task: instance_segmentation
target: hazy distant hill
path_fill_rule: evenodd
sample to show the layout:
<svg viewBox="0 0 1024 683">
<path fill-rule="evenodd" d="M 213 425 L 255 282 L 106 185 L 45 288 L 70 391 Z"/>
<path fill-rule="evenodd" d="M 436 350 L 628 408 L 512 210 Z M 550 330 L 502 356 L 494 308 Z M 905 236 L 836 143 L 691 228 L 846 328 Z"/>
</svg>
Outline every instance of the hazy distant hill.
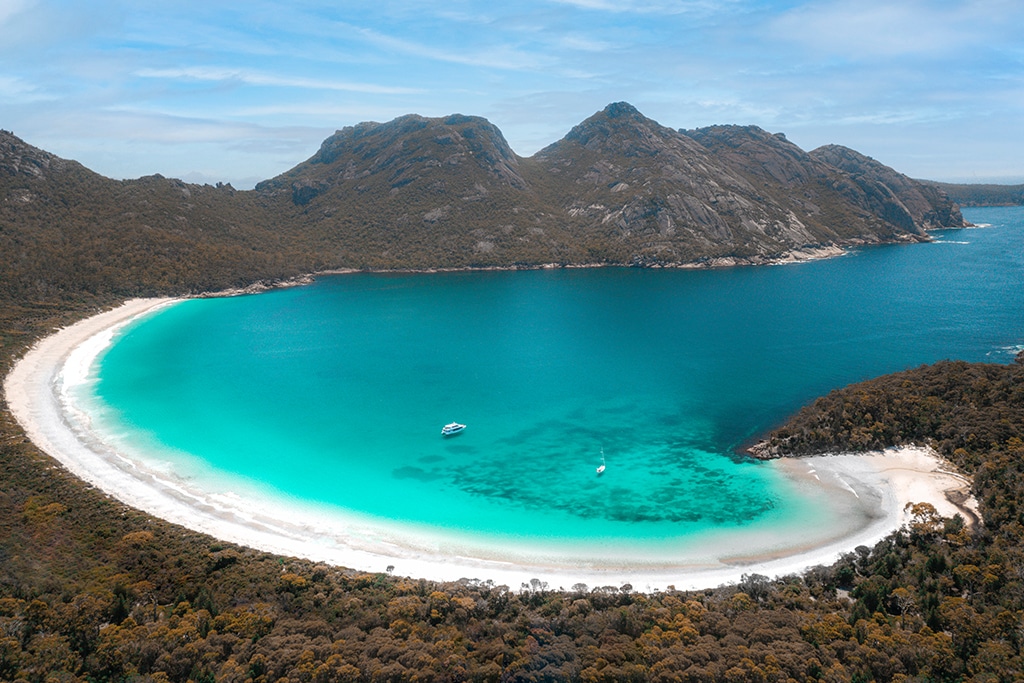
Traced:
<svg viewBox="0 0 1024 683">
<path fill-rule="evenodd" d="M 1024 205 L 1024 184 L 1013 185 L 991 184 L 963 184 L 945 183 L 924 180 L 919 182 L 926 185 L 932 186 L 945 193 L 954 201 L 963 206 L 1005 206 Z"/>
<path fill-rule="evenodd" d="M 345 267 L 382 269 L 534 266 L 544 264 L 692 265 L 771 262 L 795 251 L 863 243 L 925 239 L 926 228 L 964 224 L 957 208 L 943 193 L 843 147 L 826 147 L 808 154 L 784 138 L 753 127 L 723 126 L 683 132 L 660 126 L 626 103 L 616 103 L 586 119 L 562 139 L 526 159 L 513 153 L 499 130 L 483 118 L 455 115 L 439 119 L 410 115 L 385 123 L 364 123 L 338 131 L 307 161 L 245 193 L 226 186 L 193 185 L 157 176 L 117 182 L 31 146 L 4 130 L 0 135 L 0 287 L 9 295 L 80 290 L 129 294 L 192 292 L 276 279 L 314 270 Z"/>
</svg>

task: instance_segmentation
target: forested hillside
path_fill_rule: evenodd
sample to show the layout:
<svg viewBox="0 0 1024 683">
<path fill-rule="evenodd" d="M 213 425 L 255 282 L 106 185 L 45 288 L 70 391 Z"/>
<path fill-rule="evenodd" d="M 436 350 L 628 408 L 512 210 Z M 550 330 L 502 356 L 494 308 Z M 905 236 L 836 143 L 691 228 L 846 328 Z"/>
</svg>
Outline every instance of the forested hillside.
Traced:
<svg viewBox="0 0 1024 683">
<path fill-rule="evenodd" d="M 990 184 L 967 184 L 943 183 L 932 181 L 922 181 L 939 189 L 961 206 L 1005 206 L 1024 205 L 1024 184 L 1012 185 Z"/>
<path fill-rule="evenodd" d="M 65 160 L 28 145 L 8 133 L 0 132 L 0 289 L 0 296 L 13 301 L 74 299 L 84 295 L 124 295 L 185 294 L 247 285 L 258 279 L 274 280 L 308 272 L 319 264 L 245 196 L 228 186 L 193 185 L 155 175 L 125 182 L 105 178 L 72 161 Z"/>
</svg>

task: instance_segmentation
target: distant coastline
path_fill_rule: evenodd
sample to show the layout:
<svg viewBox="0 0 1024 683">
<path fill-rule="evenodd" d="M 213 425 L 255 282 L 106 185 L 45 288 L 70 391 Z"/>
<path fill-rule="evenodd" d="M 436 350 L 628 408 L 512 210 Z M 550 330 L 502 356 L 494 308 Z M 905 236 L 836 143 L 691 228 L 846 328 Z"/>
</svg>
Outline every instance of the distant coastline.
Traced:
<svg viewBox="0 0 1024 683">
<path fill-rule="evenodd" d="M 565 588 L 580 582 L 595 585 L 632 584 L 636 590 L 710 587 L 739 580 L 743 574 L 785 575 L 832 561 L 859 545 L 871 545 L 908 521 L 907 503 L 930 502 L 943 515 L 964 511 L 949 501 L 948 490 L 963 498 L 965 482 L 946 469 L 940 458 L 926 449 L 914 448 L 869 455 L 840 455 L 781 460 L 776 463 L 798 487 L 826 487 L 862 516 L 862 522 L 839 537 L 777 544 L 749 544 L 743 553 L 727 550 L 710 564 L 705 556 L 693 562 L 639 560 L 634 566 L 579 564 L 556 559 L 466 555 L 444 539 L 416 538 L 416 531 L 381 528 L 371 520 L 347 518 L 343 525 L 314 508 L 293 519 L 294 508 L 282 510 L 246 504 L 244 497 L 205 494 L 149 471 L 88 437 L 87 416 L 69 415 L 63 392 L 66 386 L 82 380 L 89 365 L 120 327 L 177 299 L 134 299 L 115 309 L 76 323 L 40 341 L 12 370 L 3 384 L 9 407 L 34 443 L 80 478 L 120 500 L 156 516 L 225 540 L 285 555 L 298 556 L 368 571 L 382 571 L 391 566 L 401 575 L 438 580 L 473 578 L 516 586 L 534 579 Z"/>
<path fill-rule="evenodd" d="M 850 249 L 861 245 L 852 244 L 844 247 L 832 244 L 822 245 L 811 245 L 786 251 L 774 256 L 756 259 L 736 257 L 719 257 L 681 263 L 615 263 L 603 262 L 581 263 L 549 263 L 482 266 L 466 266 L 423 268 L 341 268 L 327 269 L 278 280 L 261 280 L 247 286 L 195 293 L 183 298 L 212 298 L 238 296 L 262 293 L 270 290 L 311 284 L 317 278 L 323 276 L 357 274 L 422 274 L 476 272 L 507 272 L 563 269 L 567 270 L 599 268 L 633 268 L 695 270 L 787 265 L 840 257 L 848 254 Z M 915 243 L 923 240 L 900 240 L 894 243 Z"/>
</svg>

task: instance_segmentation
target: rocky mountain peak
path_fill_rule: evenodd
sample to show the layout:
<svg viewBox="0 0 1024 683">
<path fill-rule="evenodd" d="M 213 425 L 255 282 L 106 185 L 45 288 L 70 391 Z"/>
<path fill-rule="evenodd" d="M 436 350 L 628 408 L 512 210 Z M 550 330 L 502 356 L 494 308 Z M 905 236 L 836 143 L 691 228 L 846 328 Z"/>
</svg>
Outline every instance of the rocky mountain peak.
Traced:
<svg viewBox="0 0 1024 683">
<path fill-rule="evenodd" d="M 847 147 L 835 144 L 827 144 L 810 151 L 812 156 L 851 173 L 863 173 L 871 170 L 877 173 L 884 166 L 879 162 L 868 156 Z"/>
<path fill-rule="evenodd" d="M 680 132 L 702 143 L 713 140 L 718 144 L 723 144 L 732 148 L 739 148 L 749 144 L 763 145 L 781 150 L 806 154 L 799 147 L 788 140 L 783 133 L 771 133 L 755 125 L 739 125 L 727 124 L 725 125 L 715 125 L 692 130 L 681 129 Z"/>
<path fill-rule="evenodd" d="M 424 185 L 434 186 L 444 174 L 449 184 L 458 173 L 444 173 L 461 169 L 479 168 L 485 173 L 481 176 L 467 170 L 463 175 L 473 175 L 473 183 L 483 180 L 494 187 L 505 186 L 521 189 L 527 186 L 519 171 L 519 159 L 510 148 L 500 130 L 484 118 L 456 114 L 441 118 L 431 118 L 410 114 L 386 123 L 367 122 L 341 129 L 323 142 L 319 150 L 305 163 L 280 176 L 256 185 L 259 192 L 272 194 L 291 189 L 294 203 L 304 205 L 333 188 L 350 184 L 364 192 L 368 188 L 395 193 Z"/>
<path fill-rule="evenodd" d="M 619 102 L 609 105 L 573 128 L 562 140 L 540 151 L 535 157 L 542 159 L 564 153 L 567 147 L 578 145 L 589 151 L 604 155 L 630 157 L 651 156 L 685 147 L 687 153 L 699 153 L 699 146 L 689 139 L 645 116 L 629 103 Z"/>
<path fill-rule="evenodd" d="M 622 101 L 620 102 L 612 103 L 606 106 L 602 113 L 609 118 L 633 118 L 639 120 L 646 120 L 646 118 L 632 105 L 627 102 Z"/>
<path fill-rule="evenodd" d="M 24 142 L 10 131 L 0 130 L 0 173 L 11 176 L 23 176 L 31 178 L 44 178 L 50 170 L 61 170 L 67 162 L 54 155 L 32 146 Z"/>
<path fill-rule="evenodd" d="M 772 181 L 784 184 L 805 183 L 835 171 L 812 157 L 781 134 L 774 134 L 754 125 L 743 126 L 735 125 L 716 125 L 697 129 L 680 131 L 698 142 L 716 156 L 728 158 L 731 162 L 752 176 L 767 177 Z"/>
<path fill-rule="evenodd" d="M 499 159 L 514 164 L 517 159 L 498 128 L 482 117 L 473 117 L 456 114 L 443 118 L 428 118 L 410 113 L 387 123 L 366 122 L 343 128 L 323 142 L 319 151 L 309 161 L 313 163 L 332 164 L 341 156 L 355 152 L 364 156 L 368 153 L 385 151 L 396 144 L 403 148 L 416 144 L 423 146 L 433 144 L 441 156 L 446 151 L 480 153 L 493 162 Z"/>
</svg>

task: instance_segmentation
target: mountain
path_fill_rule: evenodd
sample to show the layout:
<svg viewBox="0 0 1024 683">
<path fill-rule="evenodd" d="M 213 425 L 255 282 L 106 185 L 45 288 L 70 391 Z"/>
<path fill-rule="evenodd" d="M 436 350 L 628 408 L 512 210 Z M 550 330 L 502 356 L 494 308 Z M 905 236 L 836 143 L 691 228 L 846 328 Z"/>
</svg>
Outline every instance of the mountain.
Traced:
<svg viewBox="0 0 1024 683">
<path fill-rule="evenodd" d="M 547 176 L 548 198 L 555 208 L 574 220 L 580 239 L 601 239 L 607 246 L 607 259 L 622 262 L 653 264 L 678 264 L 728 258 L 747 260 L 776 257 L 787 251 L 822 240 L 769 196 L 763 196 L 742 174 L 690 136 L 662 126 L 645 117 L 627 103 L 612 104 L 571 130 L 566 137 L 537 153 L 532 159 Z"/>
<path fill-rule="evenodd" d="M 900 196 L 916 193 L 915 182 L 890 169 L 890 186 L 883 181 L 860 180 L 853 172 L 812 153 L 805 152 L 780 134 L 771 134 L 755 126 L 715 126 L 687 132 L 725 163 L 733 167 L 764 195 L 790 213 L 794 220 L 799 220 L 822 241 L 838 243 L 888 241 L 925 237 L 926 229 L 934 226 L 897 209 Z M 962 225 L 962 216 L 947 225 Z M 952 205 L 936 197 L 936 204 Z"/>
<path fill-rule="evenodd" d="M 327 254 L 339 265 L 361 268 L 425 268 L 488 265 L 536 264 L 552 260 L 577 261 L 580 255 L 573 251 L 570 238 L 522 175 L 521 159 L 511 150 L 500 131 L 485 119 L 458 115 L 432 119 L 409 114 L 388 123 L 365 123 L 343 129 L 324 141 L 317 153 L 297 167 L 256 186 L 255 193 L 272 214 L 314 239 L 316 251 Z"/>
<path fill-rule="evenodd" d="M 659 125 L 626 103 L 614 103 L 577 125 L 562 139 L 526 159 L 515 155 L 495 126 L 481 118 L 461 116 L 432 119 L 409 115 L 385 124 L 367 123 L 338 131 L 309 160 L 255 188 L 271 208 L 327 239 L 323 246 L 357 267 L 491 266 L 546 263 L 608 263 L 641 265 L 768 263 L 796 252 L 829 250 L 852 244 L 925 239 L 928 227 L 964 225 L 954 205 L 940 194 L 886 167 L 848 171 L 805 152 L 782 137 L 754 127 L 722 126 L 682 132 Z"/>
<path fill-rule="evenodd" d="M 658 266 L 753 264 L 837 251 L 848 245 L 925 239 L 928 228 L 963 226 L 959 210 L 939 189 L 913 180 L 854 151 L 832 145 L 807 153 L 780 135 L 751 126 L 720 126 L 684 131 L 664 127 L 625 103 L 614 103 L 585 120 L 558 141 L 526 159 L 515 154 L 498 129 L 484 118 L 458 115 L 435 119 L 410 114 L 386 123 L 367 122 L 337 131 L 306 161 L 244 193 L 227 186 L 196 185 L 156 176 L 118 182 L 27 144 L 8 132 L 0 132 L 0 247 L 6 257 L 0 265 L 0 292 L 14 295 L 81 290 L 127 294 L 186 293 L 272 281 L 326 268 L 409 269 L 598 264 Z"/>
<path fill-rule="evenodd" d="M 851 149 L 837 145 L 827 145 L 811 151 L 811 156 L 848 173 L 852 180 L 860 186 L 870 198 L 869 206 L 879 215 L 894 224 L 904 226 L 908 229 L 912 226 L 922 226 L 927 229 L 963 225 L 964 221 L 959 209 L 940 188 L 913 180 L 874 160 Z"/>
</svg>

